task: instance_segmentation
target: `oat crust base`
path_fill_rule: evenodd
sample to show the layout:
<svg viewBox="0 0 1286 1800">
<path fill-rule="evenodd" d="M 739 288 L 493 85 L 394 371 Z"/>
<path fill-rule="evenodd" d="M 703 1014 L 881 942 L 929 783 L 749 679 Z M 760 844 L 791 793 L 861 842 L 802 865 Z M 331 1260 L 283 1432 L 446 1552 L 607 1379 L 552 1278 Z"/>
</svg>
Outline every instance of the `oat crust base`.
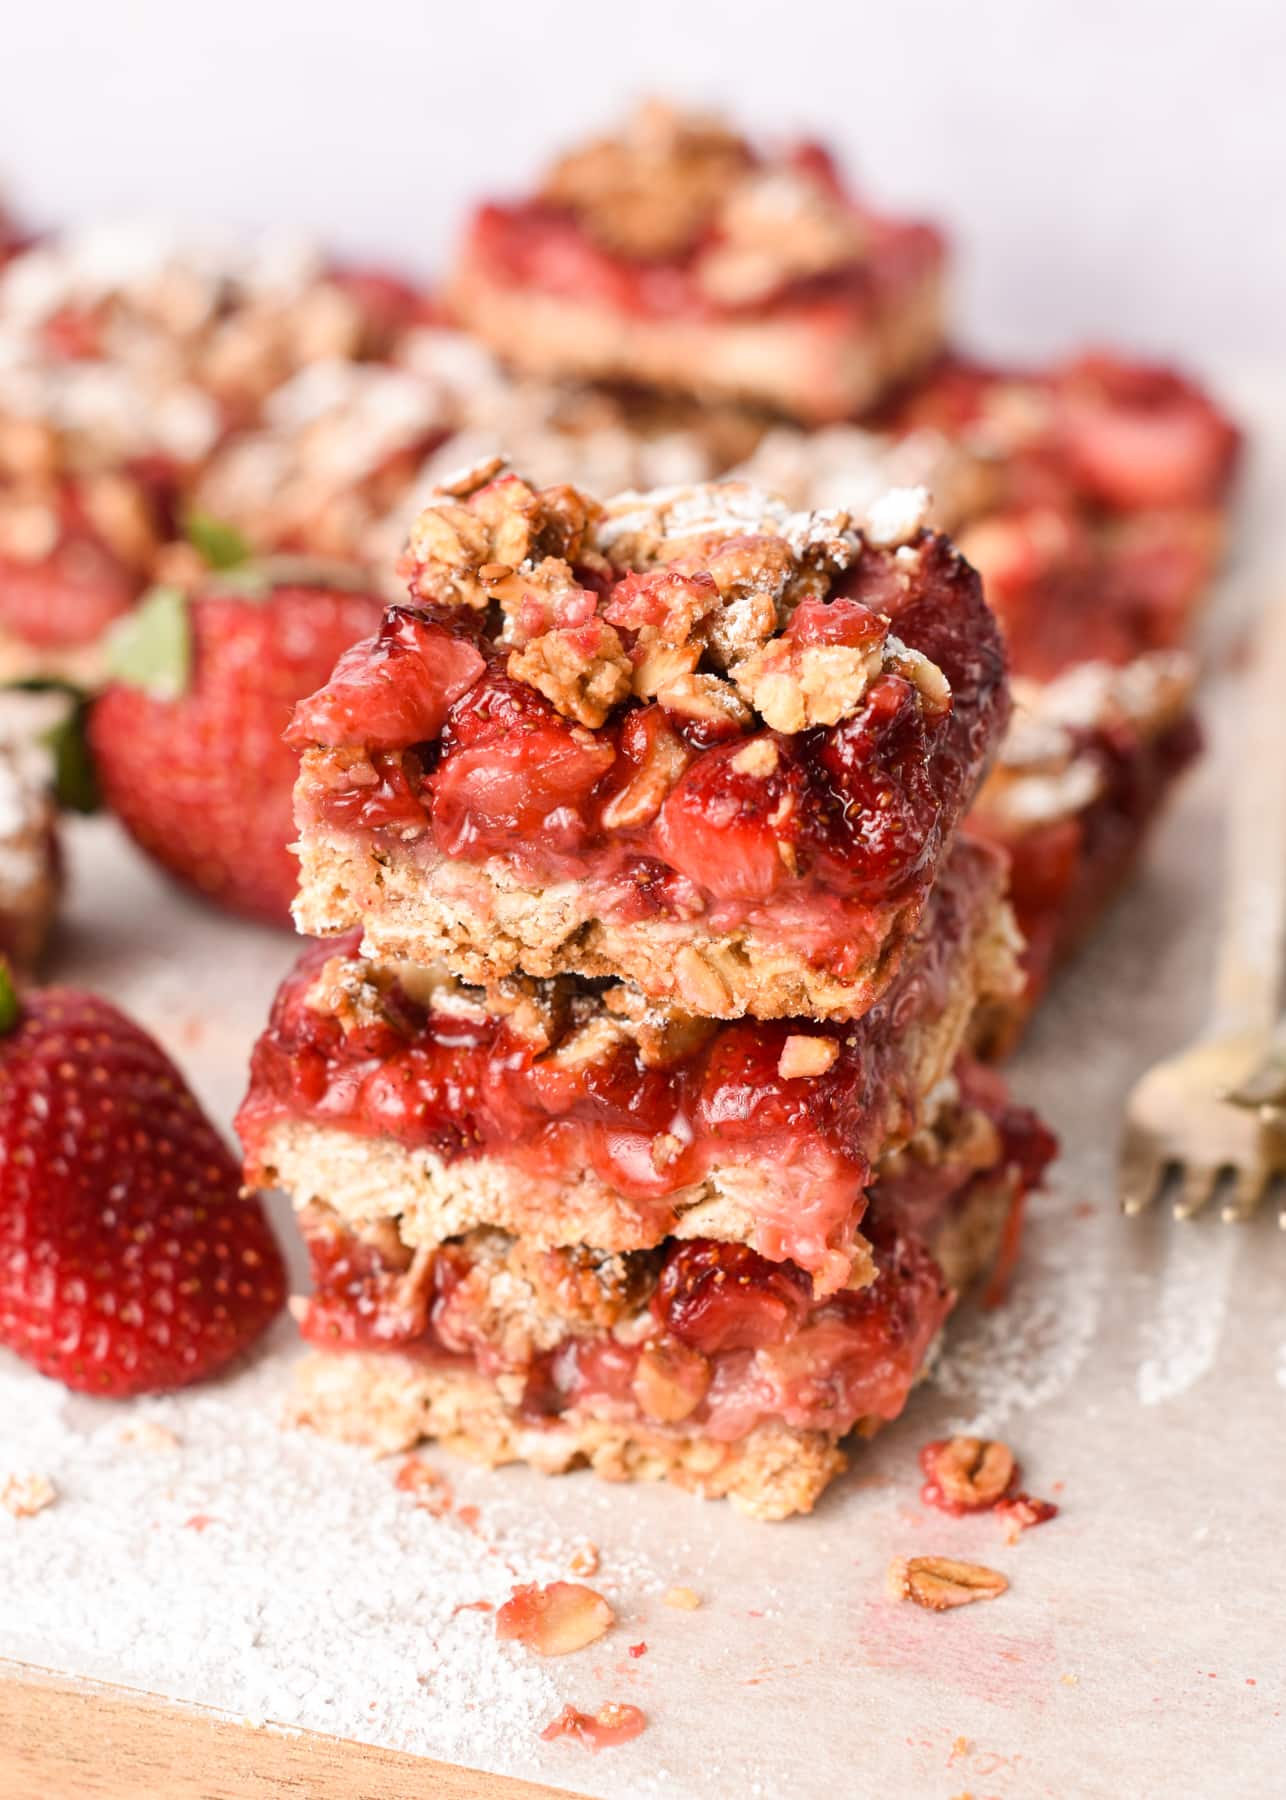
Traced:
<svg viewBox="0 0 1286 1800">
<path fill-rule="evenodd" d="M 827 1485 L 847 1467 L 847 1456 L 833 1435 L 766 1423 L 735 1444 L 632 1422 L 566 1414 L 548 1425 L 532 1426 L 503 1401 L 495 1385 L 470 1369 L 436 1367 L 398 1353 L 316 1352 L 301 1362 L 286 1423 L 393 1455 L 425 1439 L 438 1439 L 447 1449 L 494 1467 L 519 1460 L 548 1475 L 585 1467 L 610 1481 L 666 1480 L 703 1498 L 727 1498 L 742 1514 L 767 1521 L 810 1512 Z M 952 1286 L 963 1291 L 993 1260 L 1013 1196 L 1009 1179 L 979 1183 L 967 1204 L 940 1234 L 935 1251 Z M 879 1421 L 862 1421 L 856 1436 L 872 1435 Z"/>
<path fill-rule="evenodd" d="M 540 977 L 564 973 L 634 982 L 645 994 L 709 1018 L 859 1017 L 875 1003 L 894 973 L 923 909 L 911 902 L 894 912 L 877 954 L 850 980 L 839 980 L 778 940 L 767 940 L 749 926 L 716 935 L 696 921 L 604 922 L 593 913 L 590 890 L 571 880 L 542 887 L 523 884 L 499 858 L 483 863 L 389 859 L 384 852 L 361 842 L 312 831 L 297 845 L 302 871 L 293 917 L 301 934 L 316 937 L 337 935 L 360 923 L 364 928 L 363 953 L 382 961 L 443 962 L 461 979 L 485 985 L 519 971 Z"/>
<path fill-rule="evenodd" d="M 547 378 L 552 373 L 592 379 L 621 379 L 710 398 L 730 398 L 760 404 L 810 423 L 838 422 L 871 408 L 882 395 L 929 363 L 943 340 L 943 286 L 936 271 L 839 339 L 796 317 L 657 320 L 498 282 L 474 258 L 460 265 L 447 296 L 454 313 L 517 369 Z"/>
</svg>

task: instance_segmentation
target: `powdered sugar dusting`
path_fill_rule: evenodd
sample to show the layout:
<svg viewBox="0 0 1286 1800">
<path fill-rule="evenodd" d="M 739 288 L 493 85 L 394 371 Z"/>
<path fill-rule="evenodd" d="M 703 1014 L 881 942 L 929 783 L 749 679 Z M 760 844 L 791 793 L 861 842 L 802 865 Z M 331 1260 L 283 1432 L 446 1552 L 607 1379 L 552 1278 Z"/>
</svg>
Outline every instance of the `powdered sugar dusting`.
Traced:
<svg viewBox="0 0 1286 1800">
<path fill-rule="evenodd" d="M 1142 1327 L 1143 1356 L 1137 1375 L 1138 1398 L 1148 1406 L 1172 1400 L 1188 1391 L 1213 1368 L 1219 1348 L 1227 1306 L 1230 1278 L 1239 1246 L 1238 1234 L 1228 1229 L 1214 1229 L 1212 1220 L 1174 1232 L 1167 1247 L 1165 1265 L 1152 1317 Z"/>
<path fill-rule="evenodd" d="M 164 1458 L 121 1440 L 122 1410 L 76 1398 L 8 1363 L 0 1369 L 0 1412 L 25 1464 L 49 1471 L 59 1491 L 59 1506 L 0 1533 L 5 1605 L 0 1654 L 165 1694 L 179 1693 L 240 1716 L 366 1740 L 475 1766 L 531 1768 L 530 1739 L 580 1688 L 525 1653 L 496 1643 L 492 1616 L 472 1603 L 503 1604 L 516 1581 L 565 1578 L 577 1545 L 556 1533 L 547 1509 L 506 1517 L 504 1504 L 436 1518 L 393 1485 L 395 1465 L 279 1426 L 290 1371 L 289 1328 L 282 1326 L 274 1353 L 222 1383 L 131 1409 L 130 1419 L 178 1439 Z M 629 1596 L 621 1612 L 664 1583 L 638 1558 L 606 1556 L 596 1586 Z M 449 1483 L 469 1476 L 461 1464 L 442 1463 Z"/>
<path fill-rule="evenodd" d="M 1069 1254 L 1069 1230 L 1076 1198 L 1059 1184 L 1033 1201 L 1021 1277 L 1005 1305 L 990 1311 L 975 1308 L 953 1322 L 933 1376 L 938 1389 L 963 1409 L 951 1415 L 952 1431 L 994 1435 L 1016 1414 L 1042 1407 L 1068 1392 L 1090 1354 L 1102 1307 L 1106 1270 L 1105 1247 L 1100 1233 Z"/>
</svg>

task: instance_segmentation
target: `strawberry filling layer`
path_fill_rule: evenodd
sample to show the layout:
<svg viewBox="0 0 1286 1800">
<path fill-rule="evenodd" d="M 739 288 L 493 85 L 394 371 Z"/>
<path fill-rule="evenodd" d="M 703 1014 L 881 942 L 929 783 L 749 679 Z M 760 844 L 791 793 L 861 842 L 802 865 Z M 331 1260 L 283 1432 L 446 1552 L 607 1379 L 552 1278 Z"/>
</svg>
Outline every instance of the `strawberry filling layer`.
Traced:
<svg viewBox="0 0 1286 1800">
<path fill-rule="evenodd" d="M 274 1125 L 294 1120 L 432 1151 L 447 1162 L 491 1154 L 534 1176 L 574 1184 L 589 1171 L 614 1190 L 657 1240 L 675 1226 L 674 1198 L 716 1172 L 732 1172 L 738 1194 L 756 1218 L 756 1246 L 770 1258 L 793 1260 L 831 1286 L 846 1281 L 870 1168 L 889 1143 L 917 1129 L 922 1111 L 915 1038 L 932 1029 L 961 979 L 960 961 L 992 918 L 998 873 L 993 855 L 979 846 L 960 845 L 936 888 L 917 943 L 880 1003 L 854 1024 L 738 1021 L 696 1030 L 684 1052 L 647 1061 L 637 1040 L 623 1033 L 590 1059 L 546 1044 L 479 1006 L 461 1011 L 453 996 L 419 1003 L 397 981 L 383 991 L 378 1013 L 345 1026 L 309 1001 L 336 944 L 311 946 L 277 995 L 268 1027 L 253 1052 L 250 1090 L 237 1121 L 252 1171 Z M 824 1070 L 805 1076 L 782 1074 L 788 1041 L 816 1040 Z M 606 1026 L 611 1016 L 582 989 L 580 1002 Z M 340 956 L 355 957 L 359 933 L 337 941 Z"/>
<path fill-rule="evenodd" d="M 385 1349 L 471 1367 L 491 1379 L 509 1377 L 516 1409 L 533 1426 L 572 1413 L 667 1427 L 733 1442 L 767 1421 L 843 1435 L 860 1421 L 896 1418 L 955 1297 L 928 1246 L 939 1228 L 978 1194 L 980 1184 L 1005 1183 L 1011 1202 L 1010 1250 L 1016 1249 L 1021 1198 L 1052 1155 L 1053 1143 L 1031 1115 L 1008 1105 L 993 1077 L 989 1103 L 1000 1146 L 994 1165 L 984 1171 L 950 1160 L 882 1178 L 872 1190 L 868 1223 L 878 1272 L 870 1285 L 817 1298 L 803 1269 L 769 1261 L 743 1245 L 698 1239 L 630 1257 L 633 1294 L 610 1328 L 571 1325 L 555 1344 L 543 1332 L 539 1346 L 505 1319 L 467 1238 L 434 1251 L 427 1269 L 418 1258 L 412 1276 L 349 1232 L 306 1227 L 316 1289 L 301 1320 L 305 1338 L 324 1349 Z"/>
<path fill-rule="evenodd" d="M 928 707 L 906 676 L 886 667 L 839 723 L 789 733 L 749 729 L 732 715 L 716 721 L 627 699 L 594 731 L 563 717 L 542 693 L 508 673 L 509 647 L 488 634 L 486 615 L 457 607 L 391 608 L 380 634 L 349 651 L 330 684 L 298 707 L 290 736 L 297 747 L 324 746 L 307 756 L 296 798 L 296 822 L 305 834 L 358 839 L 376 854 L 431 869 L 446 860 L 499 865 L 525 885 L 577 881 L 581 910 L 614 924 L 696 920 L 716 935 L 747 927 L 844 979 L 871 965 L 889 934 L 892 912 L 921 904 L 945 847 L 976 787 L 1009 711 L 1002 654 L 976 579 L 944 539 L 926 534 L 916 548 L 914 578 L 887 552 L 866 547 L 826 602 L 804 602 L 778 642 L 788 651 L 893 634 L 942 670 L 951 691 L 944 707 Z M 609 583 L 605 617 L 638 618 L 638 575 L 622 574 Z M 619 636 L 631 652 L 636 631 L 622 622 Z"/>
</svg>

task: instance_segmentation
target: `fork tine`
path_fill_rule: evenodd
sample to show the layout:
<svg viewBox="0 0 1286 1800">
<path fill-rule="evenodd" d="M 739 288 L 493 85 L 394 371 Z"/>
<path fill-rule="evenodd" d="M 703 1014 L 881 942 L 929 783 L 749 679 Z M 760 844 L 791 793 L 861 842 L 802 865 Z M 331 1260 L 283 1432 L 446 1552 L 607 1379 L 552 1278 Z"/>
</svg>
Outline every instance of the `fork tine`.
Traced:
<svg viewBox="0 0 1286 1800">
<path fill-rule="evenodd" d="M 1176 1220 L 1186 1221 L 1195 1217 L 1207 1206 L 1213 1195 L 1219 1180 L 1219 1169 L 1208 1165 L 1187 1165 L 1180 1172 L 1180 1193 L 1173 1206 L 1173 1215 Z"/>
<path fill-rule="evenodd" d="M 1119 1158 L 1118 1184 L 1122 1211 L 1129 1217 L 1138 1216 L 1153 1203 L 1161 1187 L 1165 1171 L 1150 1142 L 1144 1135 L 1128 1127 Z"/>
<path fill-rule="evenodd" d="M 1255 1212 L 1263 1199 L 1268 1179 L 1268 1172 L 1262 1163 L 1238 1169 L 1234 1173 L 1231 1192 L 1224 1201 L 1221 1208 L 1221 1217 L 1224 1223 L 1240 1224 L 1248 1221 Z"/>
</svg>

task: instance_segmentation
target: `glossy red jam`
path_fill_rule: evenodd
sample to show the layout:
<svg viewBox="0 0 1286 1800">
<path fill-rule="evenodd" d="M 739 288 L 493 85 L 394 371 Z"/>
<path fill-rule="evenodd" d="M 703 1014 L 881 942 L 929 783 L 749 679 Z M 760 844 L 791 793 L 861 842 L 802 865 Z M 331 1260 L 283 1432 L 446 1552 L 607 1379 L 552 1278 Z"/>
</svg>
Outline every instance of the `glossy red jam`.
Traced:
<svg viewBox="0 0 1286 1800">
<path fill-rule="evenodd" d="M 309 948 L 276 996 L 270 1020 L 253 1053 L 250 1090 L 237 1122 L 252 1169 L 274 1125 L 291 1119 L 432 1151 L 447 1161 L 491 1153 L 534 1175 L 571 1182 L 590 1170 L 615 1191 L 656 1242 L 675 1226 L 675 1198 L 716 1170 L 745 1169 L 745 1202 L 755 1214 L 759 1250 L 843 1282 L 871 1165 L 889 1140 L 915 1128 L 920 1106 L 907 1036 L 940 1016 L 963 947 L 985 923 L 994 900 L 997 863 L 979 846 L 960 846 L 935 889 L 916 953 L 907 957 L 882 1002 L 853 1024 L 788 1021 L 723 1023 L 675 1059 L 650 1067 L 628 1036 L 598 1058 L 567 1063 L 496 1016 L 419 1004 L 394 984 L 374 1021 L 343 1028 L 333 1014 L 315 1011 L 308 997 L 328 959 L 356 953 L 357 935 Z M 779 1074 L 784 1045 L 799 1032 L 836 1044 L 836 1059 L 824 1073 L 804 1079 Z"/>
</svg>

